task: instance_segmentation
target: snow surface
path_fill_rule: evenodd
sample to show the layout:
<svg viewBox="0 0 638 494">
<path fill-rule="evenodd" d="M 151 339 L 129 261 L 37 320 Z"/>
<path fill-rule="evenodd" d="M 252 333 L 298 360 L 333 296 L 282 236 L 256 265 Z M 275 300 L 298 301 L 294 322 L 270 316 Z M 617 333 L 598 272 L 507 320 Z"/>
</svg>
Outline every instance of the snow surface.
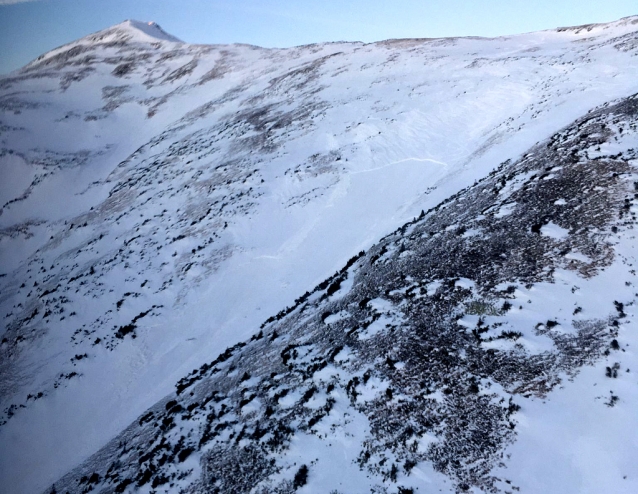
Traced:
<svg viewBox="0 0 638 494">
<path fill-rule="evenodd" d="M 35 296 L 60 283 L 69 287 L 66 313 L 24 324 L 31 331 L 0 365 L 2 405 L 7 421 L 0 429 L 0 464 L 0 483 L 13 492 L 38 492 L 83 460 L 171 390 L 178 379 L 233 344 L 258 332 L 260 324 L 389 232 L 487 174 L 503 160 L 517 158 L 530 147 L 601 103 L 637 92 L 636 17 L 621 21 L 580 30 L 549 31 L 494 39 L 393 40 L 371 44 L 333 43 L 273 51 L 249 46 L 204 46 L 183 44 L 154 25 L 129 21 L 55 50 L 0 81 L 0 198 L 0 284 L 3 325 L 8 331 L 31 313 Z M 513 446 L 512 461 L 522 461 L 519 479 L 540 493 L 553 461 L 544 453 L 559 436 L 573 442 L 575 434 L 560 420 L 537 435 L 536 425 Z M 124 337 L 112 350 L 93 342 L 152 306 L 161 306 L 137 323 L 137 338 Z M 235 210 L 207 218 L 201 228 L 176 221 L 205 212 L 215 198 L 233 198 Z M 90 47 L 97 60 L 67 66 L 58 60 L 72 49 Z M 95 265 L 94 291 L 69 281 L 74 275 L 86 273 Z M 526 472 L 520 447 L 539 448 L 539 460 Z M 627 403 L 599 413 L 619 413 L 630 422 L 631 393 L 627 391 Z M 228 187 L 210 174 L 215 166 L 229 167 Z M 126 246 L 130 256 L 107 269 L 104 262 Z M 568 387 L 554 399 L 559 408 L 579 393 Z M 193 252 L 215 233 L 219 238 L 198 259 Z M 548 412 L 533 407 L 524 413 L 534 425 Z M 586 451 L 573 475 L 583 475 L 591 468 Z M 205 194 L 205 180 L 215 178 L 218 196 Z M 549 223 L 541 233 L 557 239 L 563 233 Z M 394 320 L 387 315 L 368 330 L 380 331 Z M 257 172 L 233 180 L 234 167 Z M 603 433 L 595 438 L 603 451 L 611 449 Z M 74 333 L 80 328 L 98 332 L 82 339 Z M 5 410 L 13 404 L 25 405 L 8 418 Z M 524 342 L 530 348 L 542 348 L 542 338 Z M 60 374 L 79 373 L 56 387 Z M 419 464 L 425 479 L 435 475 Z M 144 237 L 158 239 L 151 250 Z M 189 261 L 192 265 L 184 276 L 178 275 Z M 334 487 L 328 478 L 316 486 Z M 249 114 L 257 107 L 266 117 Z M 603 420 L 602 414 L 581 419 Z M 26 399 L 43 391 L 42 399 Z M 589 380 L 573 386 L 590 387 Z M 497 215 L 511 213 L 510 205 Z"/>
<path fill-rule="evenodd" d="M 619 342 L 620 349 L 595 365 L 584 369 L 575 377 L 565 379 L 559 388 L 544 398 L 529 398 L 523 403 L 518 420 L 518 434 L 516 442 L 506 450 L 506 469 L 497 470 L 494 475 L 505 474 L 515 480 L 523 493 L 558 492 L 567 494 L 608 492 L 621 493 L 634 493 L 638 491 L 638 477 L 634 459 L 638 453 L 638 380 L 636 372 L 638 368 L 638 336 L 636 332 L 636 288 L 635 271 L 627 272 L 627 266 L 634 266 L 638 258 L 638 251 L 634 232 L 622 232 L 616 246 L 618 257 L 615 263 L 594 278 L 584 280 L 572 271 L 556 272 L 556 284 L 536 285 L 531 292 L 518 291 L 514 306 L 523 305 L 529 321 L 539 320 L 544 314 L 554 313 L 558 322 L 568 325 L 571 319 L 590 320 L 607 317 L 606 311 L 617 301 L 635 301 L 624 307 L 628 318 L 622 320 Z M 612 368 L 618 362 L 618 378 L 609 379 L 606 375 L 606 367 Z M 577 307 L 585 308 L 575 318 L 569 310 Z M 612 402 L 612 396 L 617 396 L 618 402 Z"/>
<path fill-rule="evenodd" d="M 522 161 L 503 164 L 495 173 L 396 231 L 356 257 L 326 283 L 266 324 L 264 331 L 178 382 L 176 392 L 161 400 L 95 456 L 55 484 L 58 491 L 82 492 L 81 479 L 97 475 L 97 489 L 111 488 L 132 478 L 143 493 L 159 482 L 168 493 L 176 484 L 200 492 L 216 482 L 222 490 L 271 491 L 291 483 L 301 461 L 309 468 L 308 489 L 322 490 L 315 482 L 331 470 L 332 458 L 345 457 L 345 479 L 337 474 L 331 480 L 341 483 L 363 468 L 369 474 L 355 492 L 388 492 L 402 485 L 410 488 L 484 492 L 538 491 L 538 487 L 517 468 L 508 471 L 506 450 L 519 436 L 530 437 L 528 407 L 552 397 L 556 388 L 569 386 L 588 365 L 597 368 L 601 385 L 622 386 L 621 363 L 633 367 L 633 360 L 624 361 L 626 334 L 633 326 L 634 230 L 636 226 L 636 151 L 630 147 L 638 131 L 638 101 L 635 96 L 594 110 L 531 150 Z M 553 462 L 546 485 L 564 485 L 566 490 L 582 490 L 583 471 L 563 480 L 560 472 L 573 472 L 569 460 L 576 454 L 571 442 L 558 447 L 544 436 L 538 455 L 547 447 Z M 531 418 L 570 434 L 585 436 L 580 449 L 591 449 L 597 442 L 580 429 L 589 425 L 586 420 L 566 425 L 546 416 L 541 406 Z M 181 466 L 154 445 L 176 452 L 185 448 L 201 467 L 204 485 L 197 487 L 200 471 Z M 569 236 L 553 238 L 541 234 L 538 218 L 565 226 Z M 604 451 L 624 451 L 628 459 L 636 455 L 624 442 L 616 428 Z M 592 398 L 608 409 L 620 406 L 621 396 L 612 393 Z M 616 152 L 595 160 L 581 160 L 603 142 Z M 563 405 L 563 410 L 592 408 L 586 393 Z M 412 467 L 429 465 L 447 476 L 411 475 Z M 523 204 L 504 217 L 497 214 L 504 205 Z M 619 477 L 600 475 L 615 492 Z M 480 237 L 460 235 L 465 229 L 482 231 Z M 572 207 L 556 204 L 563 197 Z M 348 436 L 347 446 L 337 439 Z M 333 453 L 316 455 L 322 448 Z M 355 460 L 350 452 L 361 449 Z"/>
</svg>

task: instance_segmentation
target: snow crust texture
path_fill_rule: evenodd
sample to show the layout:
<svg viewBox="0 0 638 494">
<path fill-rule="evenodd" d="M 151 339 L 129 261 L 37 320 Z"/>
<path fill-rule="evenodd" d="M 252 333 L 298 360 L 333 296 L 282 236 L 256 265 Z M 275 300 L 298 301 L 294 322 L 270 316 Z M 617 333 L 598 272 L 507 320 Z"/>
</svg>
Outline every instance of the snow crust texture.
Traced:
<svg viewBox="0 0 638 494">
<path fill-rule="evenodd" d="M 635 457 L 638 441 L 623 442 L 610 424 L 638 425 L 629 410 L 638 405 L 633 367 L 633 340 L 622 330 L 633 322 L 633 235 L 638 59 L 638 17 L 615 22 L 493 39 L 475 38 L 392 40 L 376 43 L 327 43 L 287 49 L 185 44 L 152 23 L 128 21 L 53 50 L 0 81 L 0 448 L 0 484 L 17 493 L 40 492 L 54 484 L 57 491 L 382 492 L 549 492 L 542 479 L 569 478 L 560 492 L 635 492 L 638 487 L 623 459 Z M 575 458 L 546 437 L 583 438 L 577 422 L 561 423 L 552 396 L 589 423 L 608 424 L 583 447 L 606 452 L 607 469 L 592 467 L 596 452 Z M 599 382 L 612 382 L 624 390 L 597 393 Z"/>
<path fill-rule="evenodd" d="M 506 492 L 519 487 L 509 479 L 492 473 L 503 460 L 506 447 L 516 439 L 519 409 L 532 397 L 544 397 L 563 381 L 574 377 L 580 368 L 619 352 L 627 305 L 633 305 L 635 299 L 600 304 L 591 316 L 587 306 L 562 314 L 543 308 L 537 312 L 519 305 L 519 293 L 556 285 L 562 271 L 583 286 L 553 286 L 553 296 L 562 302 L 619 259 L 613 245 L 621 234 L 635 226 L 636 150 L 620 143 L 636 142 L 638 127 L 638 97 L 633 97 L 594 111 L 530 151 L 517 162 L 505 162 L 481 182 L 463 190 L 350 260 L 341 270 L 263 326 L 250 341 L 237 344 L 178 382 L 175 393 L 160 402 L 83 466 L 55 484 L 58 491 L 83 492 L 87 487 L 119 493 L 128 488 L 191 492 L 293 492 L 310 480 L 337 491 L 354 470 L 365 470 L 367 488 L 361 485 L 356 492 L 411 492 L 423 486 L 418 467 L 426 462 L 449 479 L 451 491 Z M 353 456 L 336 476 L 329 466 L 330 456 L 341 456 L 345 441 Z M 294 464 L 296 443 L 321 443 L 307 451 L 308 463 Z M 541 234 L 542 226 L 552 222 L 569 232 L 561 239 Z M 593 155 L 605 144 L 618 144 L 614 154 Z M 606 368 L 611 379 L 618 366 Z M 576 251 L 583 256 L 578 260 L 568 255 Z M 616 405 L 612 395 L 606 407 Z M 497 214 L 508 206 L 507 216 Z M 548 319 L 533 320 L 541 313 Z"/>
</svg>

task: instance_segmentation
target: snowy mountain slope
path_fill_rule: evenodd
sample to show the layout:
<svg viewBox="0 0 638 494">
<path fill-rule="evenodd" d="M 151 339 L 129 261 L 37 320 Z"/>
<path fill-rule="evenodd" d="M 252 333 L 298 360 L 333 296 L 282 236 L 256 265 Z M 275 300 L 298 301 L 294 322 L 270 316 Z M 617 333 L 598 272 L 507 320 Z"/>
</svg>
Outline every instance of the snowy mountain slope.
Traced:
<svg viewBox="0 0 638 494">
<path fill-rule="evenodd" d="M 18 492 L 37 491 L 83 460 L 173 388 L 174 382 L 224 349 L 256 333 L 262 322 L 393 229 L 490 172 L 496 163 L 514 158 L 598 104 L 636 92 L 637 17 L 609 24 L 491 39 L 395 40 L 372 44 L 334 43 L 274 51 L 250 46 L 188 46 L 144 23 L 127 22 L 48 53 L 0 82 L 1 258 L 0 301 L 3 326 L 0 383 L 3 414 L 0 441 L 11 454 L 0 457 L 0 482 Z"/>
<path fill-rule="evenodd" d="M 638 452 L 635 407 L 638 403 L 635 268 L 638 252 L 635 240 L 638 180 L 638 99 L 636 95 L 592 111 L 513 162 L 506 161 L 481 182 L 464 189 L 351 259 L 342 269 L 264 325 L 250 340 L 237 344 L 176 383 L 176 391 L 159 402 L 93 457 L 54 485 L 57 492 L 470 492 L 636 492 L 638 481 L 633 462 Z M 559 440 L 578 437 L 578 444 Z M 588 421 L 567 419 L 587 415 Z"/>
</svg>

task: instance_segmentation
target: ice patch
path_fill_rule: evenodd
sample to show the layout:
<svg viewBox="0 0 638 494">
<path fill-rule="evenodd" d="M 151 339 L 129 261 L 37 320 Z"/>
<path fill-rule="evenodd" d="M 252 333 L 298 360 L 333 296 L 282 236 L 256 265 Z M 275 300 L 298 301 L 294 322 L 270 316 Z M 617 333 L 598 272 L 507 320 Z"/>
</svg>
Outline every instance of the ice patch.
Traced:
<svg viewBox="0 0 638 494">
<path fill-rule="evenodd" d="M 468 238 L 473 237 L 482 233 L 482 229 L 469 229 L 471 230 L 467 230 L 462 236 L 464 238 Z"/>
<path fill-rule="evenodd" d="M 431 296 L 431 295 L 435 294 L 438 289 L 438 288 L 442 286 L 442 281 L 438 280 L 437 280 L 426 285 L 427 292 L 427 296 Z"/>
<path fill-rule="evenodd" d="M 378 298 L 371 300 L 367 303 L 371 308 L 378 312 L 387 312 L 392 310 L 393 306 L 392 302 L 381 298 Z"/>
<path fill-rule="evenodd" d="M 541 235 L 549 237 L 554 239 L 559 240 L 566 238 L 569 234 L 569 230 L 563 228 L 550 221 L 549 223 L 541 228 Z"/>
<path fill-rule="evenodd" d="M 372 323 L 363 331 L 359 335 L 359 340 L 365 340 L 370 338 L 376 335 L 390 326 L 395 320 L 394 318 L 387 315 L 384 315 Z"/>
<path fill-rule="evenodd" d="M 328 324 L 332 324 L 340 321 L 348 317 L 348 315 L 349 315 L 347 311 L 341 311 L 339 312 L 331 315 L 327 317 L 324 321 L 324 323 Z"/>
<path fill-rule="evenodd" d="M 494 216 L 496 218 L 501 218 L 510 215 L 514 210 L 516 206 L 516 203 L 510 203 L 502 206 L 499 210 Z"/>
<path fill-rule="evenodd" d="M 296 390 L 279 399 L 279 405 L 283 408 L 288 408 L 292 406 L 298 402 L 302 398 L 302 394 L 300 390 Z"/>
<path fill-rule="evenodd" d="M 469 279 L 465 278 L 461 278 L 455 282 L 455 286 L 460 287 L 466 289 L 473 289 L 475 286 L 475 282 Z"/>
<path fill-rule="evenodd" d="M 571 252 L 567 254 L 566 253 L 565 258 L 572 260 L 575 260 L 586 263 L 591 263 L 592 259 L 579 252 Z"/>
</svg>

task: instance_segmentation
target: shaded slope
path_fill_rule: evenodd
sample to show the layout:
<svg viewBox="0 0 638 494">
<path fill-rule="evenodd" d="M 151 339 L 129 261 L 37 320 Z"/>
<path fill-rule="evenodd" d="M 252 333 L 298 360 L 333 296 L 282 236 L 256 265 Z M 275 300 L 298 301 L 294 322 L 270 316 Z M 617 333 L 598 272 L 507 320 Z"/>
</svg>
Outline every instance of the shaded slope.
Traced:
<svg viewBox="0 0 638 494">
<path fill-rule="evenodd" d="M 59 492 L 122 492 L 128 489 L 195 492 L 290 492 L 307 485 L 317 491 L 370 492 L 408 492 L 431 483 L 458 493 L 474 488 L 487 492 L 507 492 L 517 480 L 492 475 L 497 464 L 508 465 L 503 452 L 516 439 L 518 411 L 533 397 L 542 397 L 586 366 L 619 351 L 633 295 L 623 277 L 606 285 L 606 293 L 595 293 L 596 281 L 615 268 L 631 277 L 626 255 L 635 253 L 629 234 L 635 223 L 636 143 L 638 139 L 638 98 L 634 96 L 591 112 L 514 162 L 505 162 L 482 181 L 462 191 L 352 259 L 341 271 L 264 325 L 258 335 L 231 348 L 178 383 L 176 393 L 165 398 L 87 462 L 54 485 Z M 338 474 L 330 470 L 330 457 L 356 453 Z M 586 300 L 596 298 L 594 306 L 575 306 L 574 300 Z M 526 306 L 534 298 L 541 306 Z M 363 483 L 348 486 L 349 478 Z"/>
<path fill-rule="evenodd" d="M 133 23 L 120 24 L 57 49 L 0 81 L 0 270 L 0 444 L 12 454 L 0 456 L 0 483 L 22 493 L 41 489 L 87 457 L 173 388 L 173 382 L 228 346 L 251 337 L 262 322 L 392 230 L 489 173 L 498 162 L 518 156 L 597 104 L 635 92 L 638 79 L 636 17 L 609 24 L 491 39 L 394 40 L 376 43 L 329 43 L 279 50 L 240 45 L 202 46 L 150 38 Z"/>
</svg>

